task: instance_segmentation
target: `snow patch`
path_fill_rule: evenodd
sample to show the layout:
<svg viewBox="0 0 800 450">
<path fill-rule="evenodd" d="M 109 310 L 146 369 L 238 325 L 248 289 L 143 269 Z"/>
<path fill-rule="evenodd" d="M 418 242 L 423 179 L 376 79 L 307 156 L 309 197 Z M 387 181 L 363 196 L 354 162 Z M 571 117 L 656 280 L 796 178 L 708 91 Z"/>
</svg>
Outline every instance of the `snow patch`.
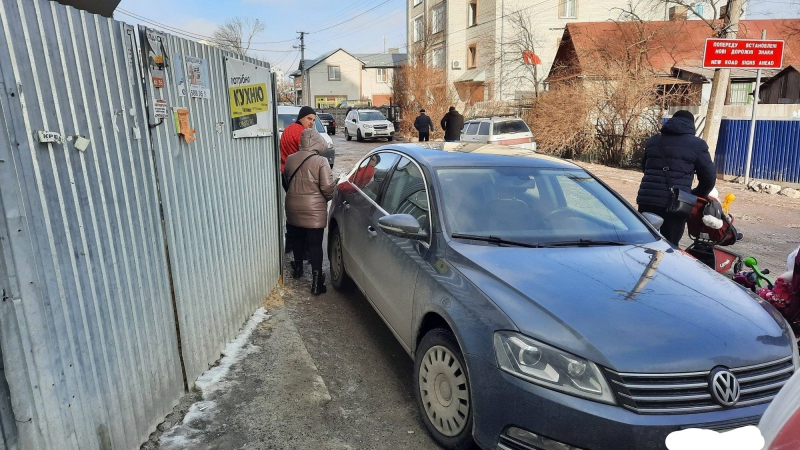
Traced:
<svg viewBox="0 0 800 450">
<path fill-rule="evenodd" d="M 219 384 L 226 378 L 232 365 L 236 363 L 246 356 L 258 350 L 257 346 L 248 344 L 251 334 L 260 323 L 270 318 L 265 308 L 262 307 L 257 310 L 239 334 L 234 340 L 227 344 L 223 352 L 224 357 L 219 362 L 219 364 L 206 371 L 195 381 L 195 385 L 202 391 L 204 399 L 208 399 L 211 394 L 224 387 Z"/>
<path fill-rule="evenodd" d="M 204 400 L 193 404 L 181 422 L 162 434 L 159 441 L 160 448 L 166 450 L 193 448 L 200 444 L 203 433 L 208 432 L 210 427 L 215 427 L 213 419 L 217 412 L 217 402 L 209 400 L 211 394 L 230 386 L 225 380 L 232 366 L 248 355 L 259 350 L 259 347 L 249 344 L 250 337 L 258 325 L 271 317 L 263 307 L 258 309 L 248 321 L 235 339 L 227 344 L 222 354 L 224 355 L 217 365 L 203 373 L 195 382 L 196 387 L 201 390 Z"/>
</svg>

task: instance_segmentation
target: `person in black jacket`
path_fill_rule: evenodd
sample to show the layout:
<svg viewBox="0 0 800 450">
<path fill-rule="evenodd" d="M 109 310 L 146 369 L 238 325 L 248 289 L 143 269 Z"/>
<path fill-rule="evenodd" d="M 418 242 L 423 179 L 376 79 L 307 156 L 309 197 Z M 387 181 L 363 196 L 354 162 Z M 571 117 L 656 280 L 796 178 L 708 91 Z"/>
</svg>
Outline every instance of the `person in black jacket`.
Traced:
<svg viewBox="0 0 800 450">
<path fill-rule="evenodd" d="M 695 136 L 696 130 L 692 113 L 681 109 L 673 115 L 662 128 L 660 133 L 648 139 L 645 144 L 645 150 L 642 162 L 643 175 L 636 198 L 639 212 L 651 212 L 663 218 L 664 222 L 660 230 L 662 235 L 677 247 L 684 232 L 687 218 L 671 216 L 666 210 L 673 186 L 699 197 L 706 197 L 714 187 L 716 179 L 716 170 L 710 156 L 706 142 Z M 696 173 L 698 181 L 697 187 L 691 188 Z"/>
<path fill-rule="evenodd" d="M 419 142 L 429 141 L 429 135 L 432 130 L 433 132 L 433 124 L 431 118 L 425 114 L 425 109 L 421 109 L 420 114 L 415 120 L 414 124 L 414 128 L 418 131 L 419 135 Z"/>
<path fill-rule="evenodd" d="M 445 142 L 456 142 L 460 141 L 460 137 L 461 131 L 464 125 L 464 118 L 453 106 L 449 106 L 449 111 L 441 120 L 440 124 L 445 134 L 444 138 Z"/>
</svg>

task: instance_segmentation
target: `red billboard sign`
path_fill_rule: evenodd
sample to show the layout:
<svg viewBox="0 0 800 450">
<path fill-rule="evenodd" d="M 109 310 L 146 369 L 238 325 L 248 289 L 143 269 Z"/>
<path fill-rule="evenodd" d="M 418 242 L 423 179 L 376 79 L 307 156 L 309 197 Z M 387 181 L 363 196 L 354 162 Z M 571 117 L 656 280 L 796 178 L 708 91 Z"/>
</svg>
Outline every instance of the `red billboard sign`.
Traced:
<svg viewBox="0 0 800 450">
<path fill-rule="evenodd" d="M 780 69 L 782 65 L 784 41 L 780 40 L 740 39 L 728 39 L 710 38 L 706 40 L 703 61 L 703 68 L 731 68 L 754 69 Z"/>
</svg>

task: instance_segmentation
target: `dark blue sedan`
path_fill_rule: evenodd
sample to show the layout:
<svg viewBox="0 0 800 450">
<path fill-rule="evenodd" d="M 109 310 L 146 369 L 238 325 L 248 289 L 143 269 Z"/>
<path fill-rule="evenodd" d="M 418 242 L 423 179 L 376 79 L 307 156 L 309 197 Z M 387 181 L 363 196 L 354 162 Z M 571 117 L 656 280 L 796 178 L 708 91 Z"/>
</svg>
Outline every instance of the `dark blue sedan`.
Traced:
<svg viewBox="0 0 800 450">
<path fill-rule="evenodd" d="M 340 180 L 331 206 L 329 240 L 332 285 L 339 290 L 357 285 L 414 360 L 414 384 L 419 409 L 430 434 L 446 449 L 467 449 L 475 442 L 484 449 L 663 449 L 669 432 L 689 427 L 723 430 L 757 422 L 771 400 L 799 366 L 798 351 L 785 320 L 770 306 L 666 242 L 658 233 L 659 217 L 643 217 L 615 192 L 576 164 L 514 147 L 451 143 L 426 146 L 392 145 L 375 149 Z"/>
</svg>

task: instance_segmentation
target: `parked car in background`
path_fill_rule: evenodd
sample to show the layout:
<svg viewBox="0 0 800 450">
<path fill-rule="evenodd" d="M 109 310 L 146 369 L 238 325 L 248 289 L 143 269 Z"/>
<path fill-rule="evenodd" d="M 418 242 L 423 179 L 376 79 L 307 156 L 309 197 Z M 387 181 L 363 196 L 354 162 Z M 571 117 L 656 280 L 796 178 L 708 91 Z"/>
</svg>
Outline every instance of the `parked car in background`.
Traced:
<svg viewBox="0 0 800 450">
<path fill-rule="evenodd" d="M 388 142 L 393 140 L 395 132 L 394 126 L 380 111 L 371 109 L 363 109 L 359 110 L 353 110 L 348 113 L 345 120 L 344 133 L 346 139 L 350 141 L 354 135 L 359 143 L 367 139 L 373 139 L 386 138 Z"/>
<path fill-rule="evenodd" d="M 487 143 L 503 145 L 512 145 L 536 151 L 536 143 L 532 132 L 526 123 L 522 119 L 513 117 L 492 117 L 490 118 L 481 118 L 468 120 L 464 125 L 460 139 L 462 142 L 479 143 Z"/>
<path fill-rule="evenodd" d="M 466 449 L 474 441 L 484 449 L 520 450 L 563 449 L 621 450 L 664 449 L 667 434 L 690 427 L 720 430 L 757 422 L 775 396 L 800 365 L 796 342 L 787 323 L 773 307 L 668 243 L 657 231 L 663 219 L 639 214 L 630 204 L 583 168 L 567 161 L 518 148 L 499 145 L 434 143 L 389 145 L 370 151 L 347 175 L 340 176 L 330 207 L 328 252 L 333 287 L 340 290 L 356 285 L 414 361 L 414 394 L 423 422 L 436 441 L 447 449 Z"/>
<path fill-rule="evenodd" d="M 277 106 L 278 118 L 278 133 L 279 142 L 283 131 L 287 126 L 295 122 L 301 108 L 297 106 Z M 315 122 L 315 129 L 321 134 L 327 145 L 327 150 L 321 154 L 328 160 L 328 161 L 331 168 L 333 168 L 335 160 L 335 148 L 332 140 L 328 134 L 326 129 L 318 115 Z"/>
<path fill-rule="evenodd" d="M 327 134 L 331 135 L 335 135 L 336 131 L 337 124 L 334 118 L 331 114 L 321 112 L 317 114 L 317 116 L 327 131 Z"/>
</svg>

